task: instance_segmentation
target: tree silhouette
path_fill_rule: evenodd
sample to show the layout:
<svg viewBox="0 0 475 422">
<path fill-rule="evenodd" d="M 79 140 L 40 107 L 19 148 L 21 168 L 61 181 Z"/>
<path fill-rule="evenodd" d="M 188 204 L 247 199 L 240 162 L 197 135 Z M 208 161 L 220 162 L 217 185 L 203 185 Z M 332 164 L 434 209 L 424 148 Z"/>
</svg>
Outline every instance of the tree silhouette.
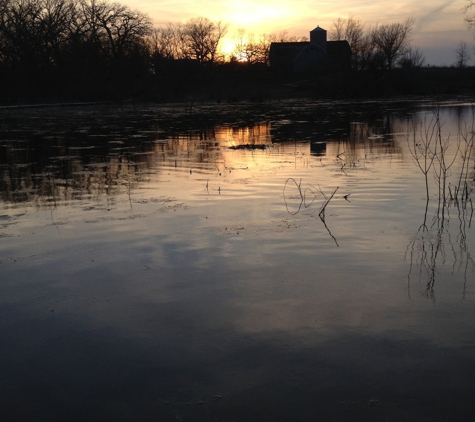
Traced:
<svg viewBox="0 0 475 422">
<path fill-rule="evenodd" d="M 0 0 L 0 75 L 4 83 L 1 95 L 7 98 L 11 95 L 21 98 L 54 97 L 69 95 L 75 92 L 88 93 L 111 90 L 114 84 L 117 91 L 129 87 L 138 74 L 145 72 L 148 65 L 148 52 L 143 39 L 151 32 L 152 26 L 150 18 L 144 14 L 117 3 L 109 3 L 104 0 Z"/>
<path fill-rule="evenodd" d="M 455 51 L 456 60 L 455 64 L 457 68 L 462 68 L 466 67 L 470 59 L 470 55 L 468 49 L 467 43 L 464 41 L 460 41 Z"/>
<path fill-rule="evenodd" d="M 217 22 L 213 22 L 206 18 L 200 17 L 199 18 L 191 19 L 184 25 L 185 53 L 188 58 L 192 58 L 196 60 L 200 63 L 215 63 L 218 57 L 218 46 L 220 41 L 227 31 L 227 25 L 219 21 Z"/>
<path fill-rule="evenodd" d="M 371 31 L 371 38 L 378 51 L 383 55 L 386 67 L 390 70 L 394 67 L 396 60 L 404 54 L 410 46 L 410 35 L 414 22 L 414 18 L 409 18 L 403 23 L 396 23 L 381 25 L 378 26 Z"/>
</svg>

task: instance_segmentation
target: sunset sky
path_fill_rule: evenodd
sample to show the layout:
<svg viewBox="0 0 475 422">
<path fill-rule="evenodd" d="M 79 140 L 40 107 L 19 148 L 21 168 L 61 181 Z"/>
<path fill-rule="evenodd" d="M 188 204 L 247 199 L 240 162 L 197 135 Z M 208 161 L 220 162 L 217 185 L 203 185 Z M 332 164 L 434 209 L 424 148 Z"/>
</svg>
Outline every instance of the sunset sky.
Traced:
<svg viewBox="0 0 475 422">
<path fill-rule="evenodd" d="M 362 20 L 368 28 L 377 23 L 403 22 L 409 16 L 416 18 L 413 34 L 413 45 L 419 47 L 426 59 L 426 64 L 443 65 L 452 65 L 455 60 L 454 50 L 462 39 L 471 47 L 475 45 L 474 38 L 465 26 L 463 8 L 466 0 L 400 0 L 396 1 L 352 0 L 315 1 L 305 0 L 135 0 L 119 0 L 119 2 L 146 13 L 153 19 L 155 26 L 161 26 L 169 22 L 184 22 L 192 18 L 201 16 L 213 20 L 220 20 L 229 24 L 227 44 L 232 38 L 233 32 L 240 28 L 256 34 L 279 32 L 285 29 L 291 35 L 308 36 L 309 31 L 318 25 L 330 31 L 333 21 L 337 18 L 352 15 Z M 475 57 L 470 63 L 475 63 Z M 471 49 L 471 56 L 475 55 Z"/>
</svg>

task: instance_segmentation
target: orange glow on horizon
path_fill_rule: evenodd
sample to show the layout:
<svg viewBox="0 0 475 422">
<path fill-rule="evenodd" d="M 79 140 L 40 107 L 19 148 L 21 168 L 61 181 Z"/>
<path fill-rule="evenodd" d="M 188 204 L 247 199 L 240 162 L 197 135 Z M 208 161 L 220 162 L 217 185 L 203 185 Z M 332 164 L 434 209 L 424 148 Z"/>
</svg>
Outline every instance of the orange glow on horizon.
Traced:
<svg viewBox="0 0 475 422">
<path fill-rule="evenodd" d="M 226 60 L 229 60 L 233 53 L 236 47 L 235 43 L 232 39 L 228 37 L 224 37 L 221 41 L 219 47 L 221 54 L 223 54 Z"/>
<path fill-rule="evenodd" d="M 239 2 L 231 2 L 228 10 L 226 14 L 232 25 L 238 27 L 250 27 L 265 23 L 281 20 L 293 14 L 291 9 L 281 4 L 276 3 L 274 4 L 262 4 L 246 0 L 242 0 Z"/>
<path fill-rule="evenodd" d="M 239 28 L 245 29 L 246 33 L 252 33 L 256 35 L 276 33 L 287 31 L 289 36 L 308 37 L 308 33 L 318 25 L 330 32 L 333 22 L 339 17 L 346 18 L 350 15 L 362 20 L 366 30 L 377 24 L 403 21 L 409 16 L 413 16 L 416 22 L 412 34 L 413 44 L 423 51 L 427 48 L 431 57 L 426 59 L 428 64 L 451 64 L 454 59 L 454 51 L 460 41 L 465 40 L 468 44 L 473 42 L 473 33 L 467 30 L 458 2 L 437 2 L 406 0 L 390 4 L 386 2 L 375 3 L 364 0 L 325 2 L 316 4 L 307 0 L 241 0 L 237 2 L 233 0 L 207 1 L 198 2 L 187 0 L 176 0 L 172 2 L 156 2 L 149 0 L 118 0 L 122 4 L 127 5 L 133 9 L 146 13 L 152 18 L 156 27 L 161 27 L 170 22 L 184 22 L 197 17 L 205 17 L 213 21 L 220 21 L 230 26 L 220 49 L 228 58 L 233 50 L 235 34 Z"/>
</svg>

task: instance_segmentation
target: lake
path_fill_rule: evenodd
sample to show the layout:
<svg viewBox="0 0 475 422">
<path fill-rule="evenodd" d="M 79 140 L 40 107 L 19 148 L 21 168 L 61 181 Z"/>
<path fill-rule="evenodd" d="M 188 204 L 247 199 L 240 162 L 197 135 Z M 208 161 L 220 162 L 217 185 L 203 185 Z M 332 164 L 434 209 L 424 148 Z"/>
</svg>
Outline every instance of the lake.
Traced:
<svg viewBox="0 0 475 422">
<path fill-rule="evenodd" d="M 471 421 L 475 415 L 475 235 L 473 211 L 475 164 L 473 141 L 475 106 L 471 103 L 425 101 L 356 102 L 286 101 L 265 104 L 101 105 L 0 110 L 0 294 L 1 420 L 15 421 Z"/>
</svg>

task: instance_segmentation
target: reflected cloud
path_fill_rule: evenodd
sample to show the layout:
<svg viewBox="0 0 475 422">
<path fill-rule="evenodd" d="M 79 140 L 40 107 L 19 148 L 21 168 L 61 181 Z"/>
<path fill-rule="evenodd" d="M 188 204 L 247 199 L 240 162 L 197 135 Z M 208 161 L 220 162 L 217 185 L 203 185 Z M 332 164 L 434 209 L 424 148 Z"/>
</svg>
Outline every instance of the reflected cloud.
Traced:
<svg viewBox="0 0 475 422">
<path fill-rule="evenodd" d="M 453 150 L 438 142 L 438 185 L 426 199 L 424 182 L 410 152 L 408 123 L 424 121 L 431 109 L 395 103 L 360 104 L 295 102 L 266 105 L 202 105 L 190 116 L 173 107 L 142 106 L 118 108 L 4 112 L 0 118 L 0 264 L 4 384 L 10 388 L 2 398 L 7 419 L 52 420 L 64 417 L 90 419 L 99 412 L 103 420 L 120 420 L 126 414 L 142 420 L 314 420 L 316 416 L 328 420 L 419 419 L 422 411 L 426 417 L 466 420 L 473 414 L 474 341 L 473 270 L 473 193 L 473 150 L 458 148 L 470 167 L 455 159 L 452 176 L 467 174 L 467 183 L 446 184 L 441 148 L 446 152 L 447 166 Z M 443 136 L 456 133 L 466 117 L 443 108 L 441 116 L 450 117 L 442 128 Z M 422 288 L 422 297 L 437 298 L 437 306 L 426 300 L 407 300 L 407 287 L 410 295 Z"/>
</svg>

